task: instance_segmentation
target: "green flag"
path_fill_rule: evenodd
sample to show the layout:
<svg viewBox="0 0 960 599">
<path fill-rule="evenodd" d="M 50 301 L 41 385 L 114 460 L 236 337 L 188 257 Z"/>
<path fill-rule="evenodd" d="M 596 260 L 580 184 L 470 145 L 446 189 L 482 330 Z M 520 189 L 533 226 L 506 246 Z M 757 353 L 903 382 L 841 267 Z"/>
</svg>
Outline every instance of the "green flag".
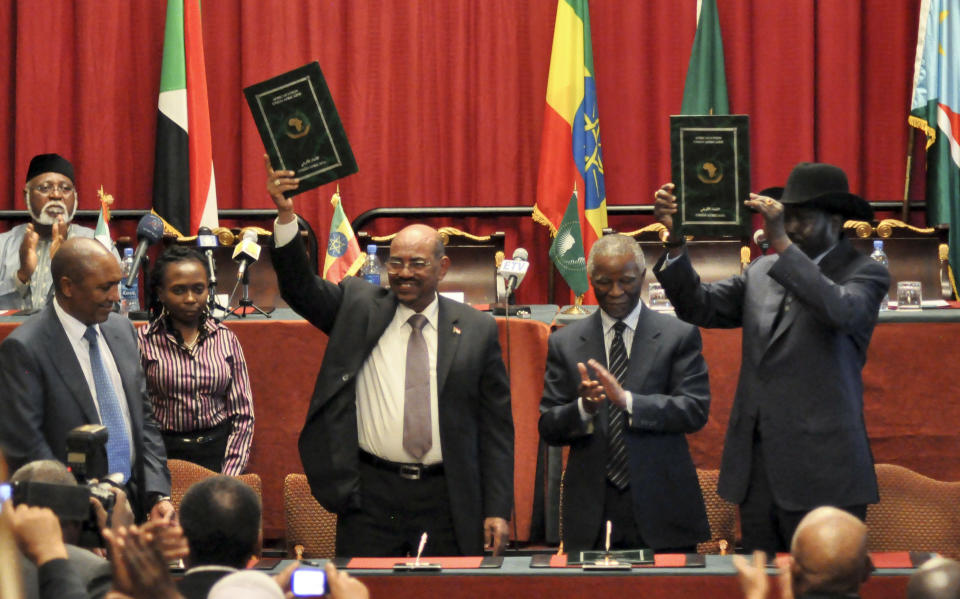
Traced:
<svg viewBox="0 0 960 599">
<path fill-rule="evenodd" d="M 729 114 L 729 108 L 725 74 L 723 43 L 716 4 L 716 0 L 702 0 L 698 13 L 698 23 L 690 58 L 681 109 L 681 114 Z"/>
<path fill-rule="evenodd" d="M 908 119 L 909 124 L 924 131 L 926 138 L 926 203 L 928 223 L 932 225 L 949 223 L 949 259 L 952 270 L 956 273 L 960 258 L 960 0 L 926 0 L 921 5 L 911 110 Z M 955 279 L 950 280 L 956 292 Z"/>
<path fill-rule="evenodd" d="M 548 254 L 573 292 L 577 295 L 582 295 L 586 293 L 589 287 L 586 271 L 586 263 L 580 223 L 577 196 L 575 191 L 570 200 Z"/>
</svg>

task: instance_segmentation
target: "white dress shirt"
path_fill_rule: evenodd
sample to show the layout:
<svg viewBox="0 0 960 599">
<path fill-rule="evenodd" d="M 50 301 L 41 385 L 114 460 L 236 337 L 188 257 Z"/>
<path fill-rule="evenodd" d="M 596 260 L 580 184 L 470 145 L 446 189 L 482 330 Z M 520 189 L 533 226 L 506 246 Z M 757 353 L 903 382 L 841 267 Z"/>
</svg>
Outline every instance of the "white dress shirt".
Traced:
<svg viewBox="0 0 960 599">
<path fill-rule="evenodd" d="M 415 312 L 404 304 L 398 304 L 393 318 L 359 371 L 356 382 L 357 425 L 359 446 L 362 450 L 386 460 L 404 463 L 420 462 L 427 465 L 442 462 L 439 429 L 437 380 L 438 330 L 439 303 L 435 294 L 432 302 L 421 312 L 428 320 L 422 331 L 429 357 L 430 387 L 430 406 L 432 447 L 421 459 L 417 460 L 403 449 L 403 418 L 407 344 L 412 328 L 407 321 Z M 281 247 L 292 241 L 299 232 L 296 221 L 282 224 L 274 222 L 274 235 L 276 247 Z"/>
<path fill-rule="evenodd" d="M 626 326 L 622 334 L 628 360 L 631 354 L 633 339 L 643 304 L 639 299 L 634 309 L 622 320 Z M 613 325 L 619 320 L 614 318 L 600 308 L 601 321 L 603 332 L 605 353 L 607 357 L 606 363 L 609 367 L 610 361 L 609 357 L 611 345 L 616 333 Z M 579 411 L 582 419 L 592 427 L 593 414 L 589 414 L 584 407 L 584 400 L 581 396 L 578 400 Z M 628 400 L 626 404 L 626 410 L 628 417 L 632 416 L 633 402 Z"/>
</svg>

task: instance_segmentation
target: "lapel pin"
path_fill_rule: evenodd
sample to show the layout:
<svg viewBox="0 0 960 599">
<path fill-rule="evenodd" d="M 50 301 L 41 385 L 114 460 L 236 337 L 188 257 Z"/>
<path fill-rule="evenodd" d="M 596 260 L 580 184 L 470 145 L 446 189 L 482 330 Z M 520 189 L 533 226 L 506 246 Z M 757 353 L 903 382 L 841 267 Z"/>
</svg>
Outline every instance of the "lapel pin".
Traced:
<svg viewBox="0 0 960 599">
<path fill-rule="evenodd" d="M 461 335 L 461 330 L 459 327 L 455 326 L 453 326 L 452 329 L 453 334 L 456 335 Z"/>
</svg>

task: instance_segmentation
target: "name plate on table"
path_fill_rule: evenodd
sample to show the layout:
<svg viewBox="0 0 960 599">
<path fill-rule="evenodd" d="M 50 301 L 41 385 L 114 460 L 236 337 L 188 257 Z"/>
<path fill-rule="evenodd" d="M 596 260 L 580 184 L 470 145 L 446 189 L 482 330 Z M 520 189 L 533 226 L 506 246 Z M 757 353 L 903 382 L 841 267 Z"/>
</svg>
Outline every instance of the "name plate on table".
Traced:
<svg viewBox="0 0 960 599">
<path fill-rule="evenodd" d="M 742 204 L 749 196 L 750 187 L 749 172 L 749 117 L 745 115 L 671 115 L 671 147 L 672 179 L 676 186 L 674 192 L 678 202 L 678 212 L 674 216 L 674 233 L 697 237 L 702 236 L 717 237 L 730 236 L 743 238 L 749 234 L 749 210 Z"/>
<path fill-rule="evenodd" d="M 292 170 L 300 181 L 298 189 L 284 192 L 287 198 L 356 172 L 358 168 L 340 119 L 318 63 L 314 62 L 246 88 L 244 94 L 274 170 Z"/>
<path fill-rule="evenodd" d="M 632 565 L 650 564 L 654 564 L 654 553 L 652 549 L 638 549 L 634 550 L 617 550 L 608 552 L 596 550 L 597 551 L 580 551 L 577 559 L 567 562 L 571 565 L 580 565 L 585 568 L 600 567 L 605 563 L 615 562 L 619 564 L 624 565 L 629 569 Z"/>
</svg>

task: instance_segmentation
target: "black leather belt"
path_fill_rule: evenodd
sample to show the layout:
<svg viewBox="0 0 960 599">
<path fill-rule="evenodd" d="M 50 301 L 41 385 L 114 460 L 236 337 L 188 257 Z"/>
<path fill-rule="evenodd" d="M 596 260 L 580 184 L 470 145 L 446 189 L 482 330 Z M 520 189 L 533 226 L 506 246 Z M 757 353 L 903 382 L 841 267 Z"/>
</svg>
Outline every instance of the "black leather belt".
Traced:
<svg viewBox="0 0 960 599">
<path fill-rule="evenodd" d="M 416 463 L 399 463 L 386 460 L 362 450 L 359 450 L 359 457 L 360 461 L 377 468 L 383 470 L 396 474 L 401 477 L 410 480 L 418 480 L 432 476 L 441 475 L 444 471 L 444 467 L 442 463 L 427 465 Z"/>
</svg>

